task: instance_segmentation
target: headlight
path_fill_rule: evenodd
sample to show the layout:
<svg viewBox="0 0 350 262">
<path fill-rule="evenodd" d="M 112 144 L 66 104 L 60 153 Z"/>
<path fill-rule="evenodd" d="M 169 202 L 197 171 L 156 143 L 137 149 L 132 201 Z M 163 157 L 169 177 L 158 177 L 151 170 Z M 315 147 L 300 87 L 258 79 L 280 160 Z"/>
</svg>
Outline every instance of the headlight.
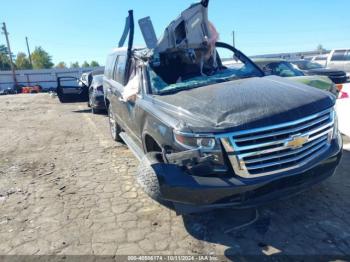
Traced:
<svg viewBox="0 0 350 262">
<path fill-rule="evenodd" d="M 174 138 L 176 142 L 187 149 L 194 149 L 211 150 L 215 149 L 218 145 L 215 138 L 213 136 L 207 135 L 203 135 L 187 133 L 183 133 L 178 131 L 174 131 Z"/>
</svg>

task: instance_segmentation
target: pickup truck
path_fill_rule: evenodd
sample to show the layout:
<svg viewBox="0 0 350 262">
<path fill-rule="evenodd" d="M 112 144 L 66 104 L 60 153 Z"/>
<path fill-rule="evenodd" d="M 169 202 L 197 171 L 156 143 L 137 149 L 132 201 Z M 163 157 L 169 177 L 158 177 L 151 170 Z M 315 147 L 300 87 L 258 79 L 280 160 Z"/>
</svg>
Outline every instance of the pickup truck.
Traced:
<svg viewBox="0 0 350 262">
<path fill-rule="evenodd" d="M 208 0 L 203 0 L 187 9 L 166 28 L 164 36 L 156 42 L 151 34 L 144 38 L 151 47 L 138 49 L 133 47 L 134 27 L 133 11 L 129 11 L 125 30 L 119 46 L 108 55 L 105 70 L 103 87 L 112 138 L 117 141 L 124 141 L 141 162 L 137 172 L 137 179 L 147 193 L 153 198 L 173 205 L 178 212 L 196 212 L 209 209 L 235 206 L 244 207 L 260 205 L 266 202 L 293 195 L 307 189 L 333 175 L 342 155 L 342 140 L 337 127 L 337 117 L 334 109 L 335 97 L 330 93 L 277 76 L 265 76 L 262 70 L 243 53 L 228 44 L 217 42 L 214 47 L 207 44 L 212 32 L 207 19 Z M 236 68 L 226 68 L 221 61 L 233 57 L 240 62 Z M 130 83 L 138 88 L 137 94 L 130 100 L 122 96 L 130 87 Z M 128 34 L 128 47 L 122 47 Z"/>
<path fill-rule="evenodd" d="M 332 69 L 336 69 L 341 70 L 346 72 L 348 79 L 350 76 L 350 49 L 335 49 L 331 51 L 331 52 L 328 56 L 327 60 L 326 67 Z"/>
</svg>

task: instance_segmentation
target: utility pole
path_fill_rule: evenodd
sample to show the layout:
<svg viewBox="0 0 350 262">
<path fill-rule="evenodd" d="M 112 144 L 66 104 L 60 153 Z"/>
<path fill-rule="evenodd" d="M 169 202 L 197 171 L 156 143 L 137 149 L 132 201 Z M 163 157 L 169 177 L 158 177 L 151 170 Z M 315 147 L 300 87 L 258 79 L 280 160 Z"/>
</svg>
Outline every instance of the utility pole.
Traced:
<svg viewBox="0 0 350 262">
<path fill-rule="evenodd" d="M 7 27 L 6 29 L 6 25 L 7 24 L 3 23 L 3 27 L 2 28 L 4 36 L 5 34 L 7 45 L 7 47 L 9 55 L 11 67 L 13 78 L 14 84 L 16 87 L 18 83 L 17 82 L 16 74 L 15 69 L 13 62 L 11 48 L 10 49 L 10 44 L 8 36 Z"/>
<path fill-rule="evenodd" d="M 235 32 L 233 29 L 232 34 L 233 40 L 232 38 L 233 42 L 233 47 L 235 47 Z"/>
<path fill-rule="evenodd" d="M 32 70 L 33 69 L 32 58 L 31 59 L 31 54 L 28 42 L 28 37 L 26 37 L 26 42 L 28 54 L 29 61 L 31 65 Z"/>
</svg>

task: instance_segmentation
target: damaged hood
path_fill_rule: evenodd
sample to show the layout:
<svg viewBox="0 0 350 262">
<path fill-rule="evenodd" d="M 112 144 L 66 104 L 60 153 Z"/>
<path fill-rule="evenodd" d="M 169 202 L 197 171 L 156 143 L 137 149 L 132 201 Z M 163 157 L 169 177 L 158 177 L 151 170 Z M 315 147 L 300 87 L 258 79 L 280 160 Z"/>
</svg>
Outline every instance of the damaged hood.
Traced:
<svg viewBox="0 0 350 262">
<path fill-rule="evenodd" d="M 296 120 L 332 107 L 335 102 L 335 97 L 329 93 L 314 88 L 303 84 L 293 82 L 287 79 L 275 76 L 269 76 L 261 78 L 251 78 L 221 83 L 178 92 L 170 95 L 155 96 L 154 102 L 155 106 L 159 106 L 163 111 L 177 119 L 182 129 L 194 132 L 229 132 L 283 123 Z"/>
</svg>

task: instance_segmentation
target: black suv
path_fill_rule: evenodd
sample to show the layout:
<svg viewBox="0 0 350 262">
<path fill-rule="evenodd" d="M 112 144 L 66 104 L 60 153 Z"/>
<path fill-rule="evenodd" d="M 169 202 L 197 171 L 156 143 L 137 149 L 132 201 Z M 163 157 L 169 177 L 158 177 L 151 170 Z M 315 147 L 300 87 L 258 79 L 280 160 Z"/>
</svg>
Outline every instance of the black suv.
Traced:
<svg viewBox="0 0 350 262">
<path fill-rule="evenodd" d="M 107 58 L 104 77 L 104 89 L 105 101 L 108 108 L 112 137 L 117 141 L 124 141 L 140 161 L 138 180 L 152 197 L 172 202 L 176 208 L 216 208 L 230 206 L 252 206 L 302 191 L 332 175 L 340 161 L 342 149 L 342 141 L 337 128 L 337 120 L 334 108 L 335 98 L 332 94 L 276 76 L 267 76 L 242 52 L 225 43 L 217 43 L 214 52 L 209 52 L 210 29 L 208 29 L 207 12 L 208 0 L 193 5 L 167 28 L 164 37 L 152 46 L 151 36 L 145 38 L 148 48 L 136 49 L 132 48 L 134 27 L 133 12 L 129 12 L 126 30 L 129 34 L 128 47 L 117 48 Z M 137 88 L 137 92 L 131 100 L 122 96 L 131 88 Z M 222 61 L 233 58 L 237 62 L 228 68 L 223 65 Z M 194 24 L 185 17 L 202 19 Z M 198 41 L 203 33 L 203 42 Z"/>
<path fill-rule="evenodd" d="M 305 60 L 293 60 L 289 62 L 296 66 L 299 70 L 303 71 L 306 75 L 322 75 L 327 76 L 336 84 L 343 84 L 347 82 L 348 78 L 345 72 L 343 71 L 334 69 L 326 68 L 319 64 L 314 62 L 312 62 Z"/>
</svg>

